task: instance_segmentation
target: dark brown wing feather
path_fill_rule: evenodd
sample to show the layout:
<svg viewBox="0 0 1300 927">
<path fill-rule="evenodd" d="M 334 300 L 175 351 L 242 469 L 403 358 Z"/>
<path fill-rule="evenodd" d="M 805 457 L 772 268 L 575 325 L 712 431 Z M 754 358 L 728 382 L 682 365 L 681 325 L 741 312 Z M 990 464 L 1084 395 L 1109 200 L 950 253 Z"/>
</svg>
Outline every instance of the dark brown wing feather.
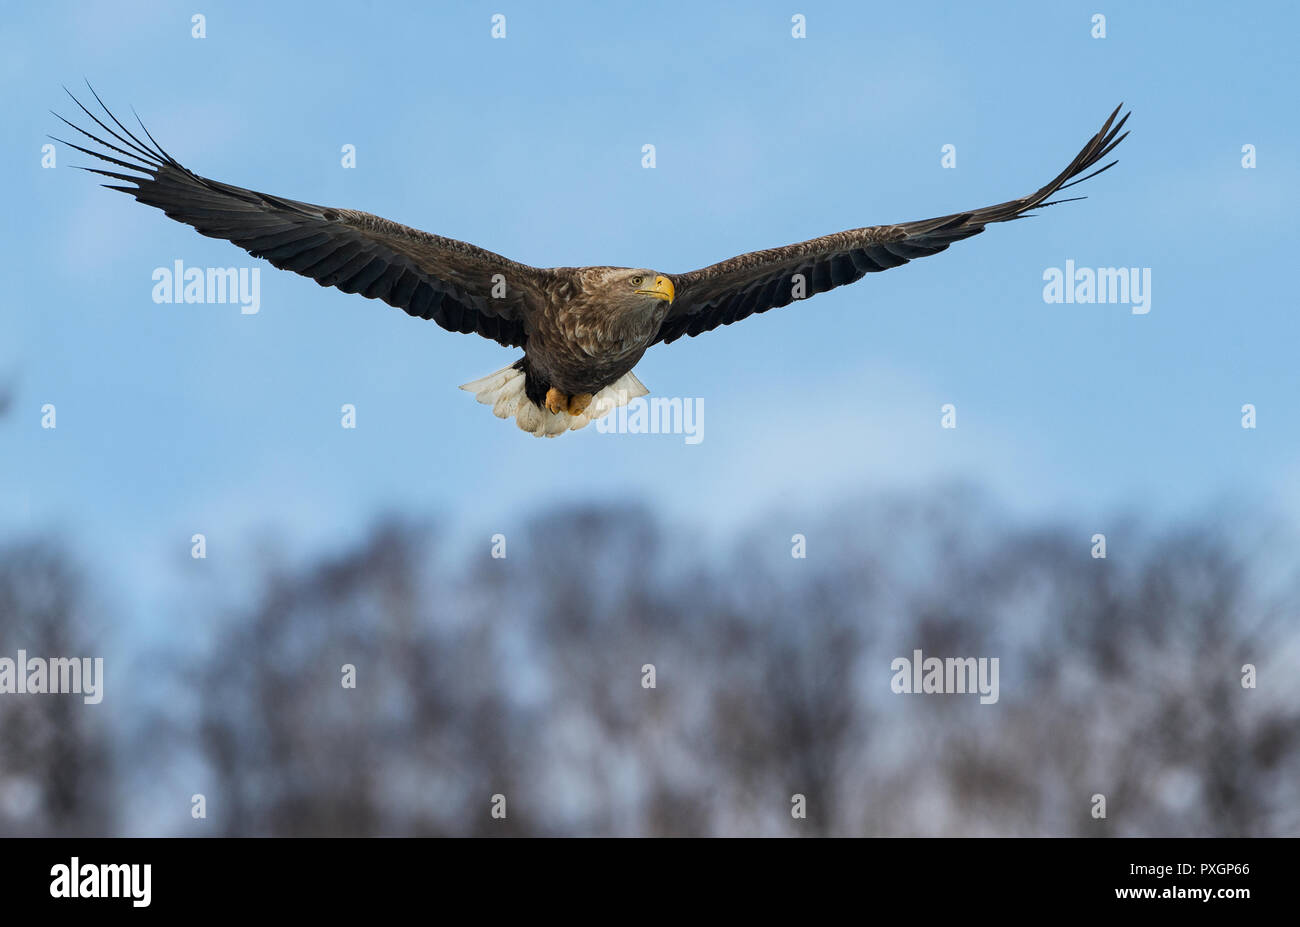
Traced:
<svg viewBox="0 0 1300 927">
<path fill-rule="evenodd" d="M 105 108 L 105 113 L 123 134 L 108 127 L 73 97 L 75 103 L 123 148 L 63 120 L 78 132 L 124 159 L 67 142 L 70 147 L 145 176 L 89 168 L 85 169 L 135 186 L 104 185 L 124 192 L 211 237 L 225 239 L 278 267 L 312 278 L 321 284 L 382 301 L 451 331 L 478 334 L 507 346 L 522 346 L 526 339 L 524 319 L 533 291 L 543 285 L 543 272 L 464 242 L 427 233 L 363 212 L 323 207 L 264 194 L 197 176 L 168 155 L 142 126 L 148 144 L 131 133 Z M 505 277 L 505 297 L 493 298 L 493 277 L 499 273 Z"/>
<path fill-rule="evenodd" d="M 793 276 L 802 273 L 807 297 L 856 281 L 869 272 L 886 270 L 946 249 L 951 243 L 981 233 L 987 224 L 1020 218 L 1032 210 L 1070 200 L 1049 201 L 1055 193 L 1098 174 L 1114 165 L 1114 161 L 1082 177 L 1129 134 L 1119 134 L 1129 115 L 1118 118 L 1122 103 L 1064 171 L 1030 196 L 973 211 L 895 225 L 869 227 L 847 231 L 780 248 L 747 253 L 690 273 L 672 276 L 677 296 L 655 340 L 669 343 L 685 335 L 694 336 L 772 308 L 783 307 L 795 301 Z"/>
</svg>

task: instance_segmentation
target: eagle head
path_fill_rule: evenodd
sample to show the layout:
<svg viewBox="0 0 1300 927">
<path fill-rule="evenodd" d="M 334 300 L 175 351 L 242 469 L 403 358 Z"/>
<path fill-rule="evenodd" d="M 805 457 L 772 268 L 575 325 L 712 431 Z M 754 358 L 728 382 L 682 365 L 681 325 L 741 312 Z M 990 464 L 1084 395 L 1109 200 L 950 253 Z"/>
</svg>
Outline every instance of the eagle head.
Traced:
<svg viewBox="0 0 1300 927">
<path fill-rule="evenodd" d="M 656 311 L 671 303 L 676 296 L 673 281 L 667 276 L 650 269 L 610 268 L 602 276 L 601 284 L 607 298 L 620 305 L 640 313 Z"/>
</svg>

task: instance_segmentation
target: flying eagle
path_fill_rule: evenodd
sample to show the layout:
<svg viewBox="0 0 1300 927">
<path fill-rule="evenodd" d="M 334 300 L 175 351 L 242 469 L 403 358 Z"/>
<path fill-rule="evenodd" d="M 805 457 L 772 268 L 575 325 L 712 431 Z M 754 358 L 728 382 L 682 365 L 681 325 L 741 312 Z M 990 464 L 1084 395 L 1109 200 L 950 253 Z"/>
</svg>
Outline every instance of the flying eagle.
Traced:
<svg viewBox="0 0 1300 927">
<path fill-rule="evenodd" d="M 612 266 L 538 268 L 519 263 L 468 243 L 420 231 L 365 212 L 312 205 L 210 180 L 188 170 L 166 152 L 140 122 L 146 143 L 119 122 L 90 88 L 115 131 L 73 97 L 78 107 L 118 144 L 90 133 L 59 116 L 69 127 L 122 158 L 54 139 L 135 174 L 83 168 L 133 186 L 108 184 L 207 236 L 229 240 L 254 256 L 343 291 L 377 299 L 454 332 L 474 333 L 525 352 L 514 364 L 464 386 L 502 418 L 514 417 L 520 429 L 548 438 L 581 427 L 648 391 L 631 371 L 649 346 L 707 331 L 941 251 L 952 243 L 981 233 L 989 223 L 1018 219 L 1035 209 L 1078 198 L 1051 200 L 1056 193 L 1109 169 L 1115 160 L 1082 177 L 1123 140 L 1120 104 L 1064 171 L 1037 191 L 1009 202 L 930 219 L 855 229 L 773 249 L 750 252 L 683 275 Z"/>
</svg>

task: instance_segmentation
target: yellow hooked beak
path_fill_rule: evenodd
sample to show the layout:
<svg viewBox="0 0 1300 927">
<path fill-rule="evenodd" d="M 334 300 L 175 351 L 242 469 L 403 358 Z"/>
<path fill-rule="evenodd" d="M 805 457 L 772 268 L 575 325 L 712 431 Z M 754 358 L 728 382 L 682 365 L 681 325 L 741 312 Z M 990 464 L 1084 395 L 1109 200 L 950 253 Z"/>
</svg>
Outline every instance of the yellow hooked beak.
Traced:
<svg viewBox="0 0 1300 927">
<path fill-rule="evenodd" d="M 671 304 L 675 297 L 675 290 L 672 281 L 664 275 L 658 275 L 655 279 L 652 287 L 645 289 L 639 289 L 635 292 L 640 295 L 652 296 L 667 301 Z"/>
</svg>

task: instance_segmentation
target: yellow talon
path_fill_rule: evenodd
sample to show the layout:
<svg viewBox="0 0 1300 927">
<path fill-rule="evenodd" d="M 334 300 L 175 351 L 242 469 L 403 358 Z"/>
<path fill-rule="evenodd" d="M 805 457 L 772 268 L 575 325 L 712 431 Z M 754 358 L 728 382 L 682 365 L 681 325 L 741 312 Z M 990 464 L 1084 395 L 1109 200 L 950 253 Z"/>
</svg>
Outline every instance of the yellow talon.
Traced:
<svg viewBox="0 0 1300 927">
<path fill-rule="evenodd" d="M 567 410 L 569 414 L 574 416 L 581 415 L 588 407 L 594 398 L 593 394 L 588 393 L 584 394 L 578 394 L 570 397 L 568 401 L 568 406 Z"/>
<path fill-rule="evenodd" d="M 565 411 L 568 401 L 568 397 L 553 386 L 548 391 L 545 398 L 545 405 L 548 411 L 552 413 L 559 413 Z"/>
</svg>

